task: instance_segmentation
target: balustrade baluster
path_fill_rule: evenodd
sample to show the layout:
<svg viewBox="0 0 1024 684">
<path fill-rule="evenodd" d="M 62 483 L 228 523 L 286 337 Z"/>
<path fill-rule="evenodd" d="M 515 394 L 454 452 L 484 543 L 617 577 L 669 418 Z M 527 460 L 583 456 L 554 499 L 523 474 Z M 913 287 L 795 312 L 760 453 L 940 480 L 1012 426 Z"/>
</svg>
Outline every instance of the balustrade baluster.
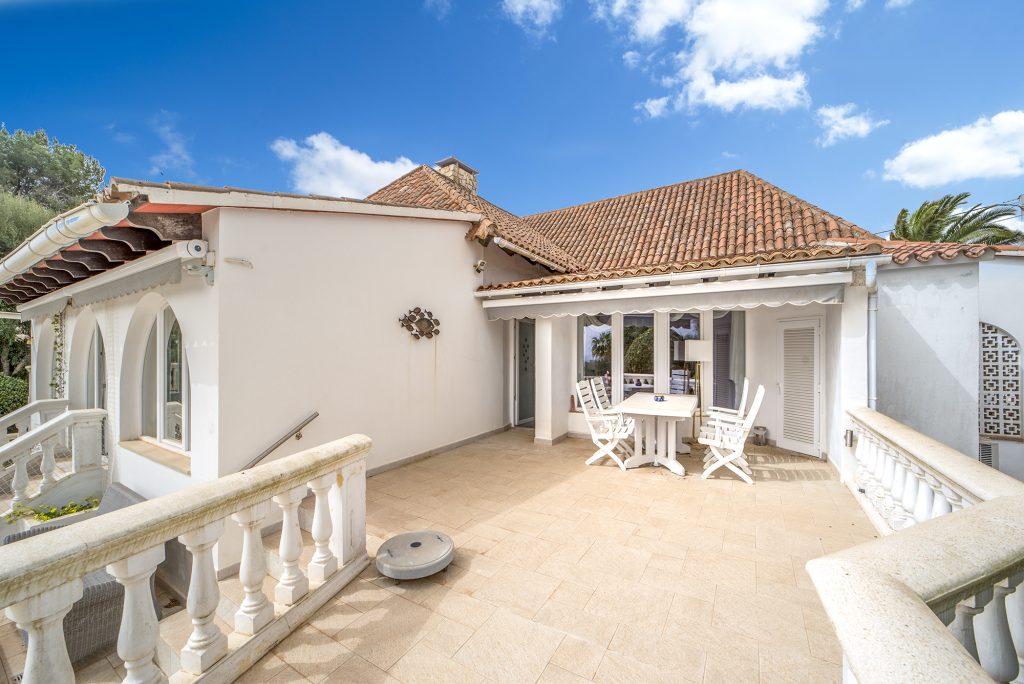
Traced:
<svg viewBox="0 0 1024 684">
<path fill-rule="evenodd" d="M 1024 579 L 1024 573 L 1017 573 L 1009 578 L 1008 583 L 1017 590 L 1006 598 L 1006 607 L 1008 623 L 1018 663 L 1018 676 L 1013 680 L 1014 684 L 1024 684 L 1024 592 L 1020 586 Z"/>
<path fill-rule="evenodd" d="M 981 591 L 976 595 L 957 604 L 955 611 L 955 618 L 950 628 L 954 635 L 968 652 L 975 660 L 979 659 L 974 623 L 975 617 L 981 613 L 993 597 L 992 589 Z"/>
<path fill-rule="evenodd" d="M 117 654 L 124 662 L 127 673 L 123 681 L 127 684 L 154 684 L 168 680 L 155 664 L 154 659 L 159 637 L 159 624 L 154 605 L 154 599 L 151 589 L 150 580 L 158 565 L 164 558 L 164 548 L 162 544 L 135 555 L 108 565 L 107 570 L 124 588 L 124 602 L 117 644 Z"/>
<path fill-rule="evenodd" d="M 12 500 L 12 504 L 20 503 L 27 498 L 27 489 L 29 482 L 28 470 L 27 469 L 28 454 L 24 452 L 14 456 L 14 473 L 11 484 L 13 493 Z"/>
<path fill-rule="evenodd" d="M 890 526 L 895 530 L 904 528 L 908 514 L 902 503 L 907 483 L 907 470 L 905 466 L 906 458 L 900 453 L 894 451 L 893 455 L 894 461 L 894 476 L 891 491 L 892 505 L 890 517 Z"/>
<path fill-rule="evenodd" d="M 266 562 L 261 533 L 262 523 L 269 512 L 270 502 L 266 501 L 233 514 L 232 519 L 241 526 L 243 533 L 243 541 L 239 575 L 239 580 L 243 588 L 245 595 L 234 619 L 236 632 L 246 635 L 253 635 L 269 623 L 274 615 L 274 608 L 263 591 L 263 583 L 267 573 Z"/>
<path fill-rule="evenodd" d="M 1010 632 L 1006 608 L 1006 597 L 1015 592 L 1015 585 L 1011 586 L 1009 581 L 1005 580 L 993 586 L 993 598 L 985 607 L 982 613 L 975 618 L 975 631 L 978 637 L 977 643 L 979 662 L 989 675 L 997 682 L 1009 683 L 1019 675 L 1019 666 L 1013 640 Z"/>
<path fill-rule="evenodd" d="M 215 621 L 215 612 L 219 602 L 220 594 L 212 554 L 212 548 L 223 532 L 224 521 L 220 520 L 178 537 L 192 555 L 192 570 L 186 606 L 192 620 L 193 630 L 185 647 L 180 654 L 181 667 L 186 672 L 197 675 L 207 670 L 227 652 L 227 639 Z"/>
<path fill-rule="evenodd" d="M 273 497 L 273 501 L 281 508 L 283 514 L 279 553 L 283 571 L 275 588 L 275 601 L 287 605 L 291 605 L 308 592 L 308 579 L 302 572 L 298 565 L 302 549 L 302 541 L 297 510 L 306 493 L 307 487 L 303 485 L 283 494 Z"/>
<path fill-rule="evenodd" d="M 961 510 L 965 507 L 964 500 L 961 495 L 948 487 L 944 486 L 943 490 L 950 505 L 950 512 L 955 512 Z"/>
<path fill-rule="evenodd" d="M 82 579 L 75 579 L 6 608 L 6 615 L 28 634 L 28 644 L 21 684 L 50 684 L 60 682 L 73 682 L 75 677 L 68 653 L 63 630 L 63 619 L 83 593 Z"/>
<path fill-rule="evenodd" d="M 307 571 L 308 578 L 315 581 L 324 581 L 336 572 L 339 563 L 329 547 L 332 533 L 332 523 L 328 496 L 331 488 L 336 481 L 336 476 L 333 472 L 312 480 L 308 483 L 309 489 L 313 491 L 315 498 L 313 523 L 311 533 L 315 546 L 314 554 L 308 566 Z"/>
<path fill-rule="evenodd" d="M 860 488 L 864 490 L 867 477 L 867 441 L 864 435 L 864 431 L 859 425 L 855 425 L 853 430 L 856 440 L 856 444 L 854 452 L 855 465 L 854 474 L 857 483 Z"/>
<path fill-rule="evenodd" d="M 945 493 L 945 489 L 935 478 L 928 476 L 928 481 L 933 494 L 932 506 L 930 515 L 930 519 L 936 518 L 951 512 L 951 507 Z"/>
<path fill-rule="evenodd" d="M 908 527 L 913 525 L 917 522 L 915 517 L 916 511 L 916 501 L 919 493 L 920 469 L 915 465 L 914 461 L 908 458 L 904 465 L 906 472 L 906 481 L 904 491 L 904 495 L 901 503 L 903 508 L 907 513 L 904 523 L 904 527 Z"/>
<path fill-rule="evenodd" d="M 56 465 L 54 454 L 55 449 L 59 442 L 59 438 L 55 436 L 42 441 L 42 448 L 43 454 L 40 467 L 42 477 L 39 489 L 40 493 L 44 492 L 51 488 L 56 481 L 55 475 Z"/>
</svg>

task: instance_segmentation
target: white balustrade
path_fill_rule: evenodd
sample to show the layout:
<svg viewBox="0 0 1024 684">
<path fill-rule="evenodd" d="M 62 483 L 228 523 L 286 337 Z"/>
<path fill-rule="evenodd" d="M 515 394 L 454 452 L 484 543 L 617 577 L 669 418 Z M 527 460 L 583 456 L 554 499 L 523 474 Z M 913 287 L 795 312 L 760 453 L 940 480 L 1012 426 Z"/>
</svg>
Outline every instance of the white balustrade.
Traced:
<svg viewBox="0 0 1024 684">
<path fill-rule="evenodd" d="M 279 553 L 283 571 L 275 588 L 275 601 L 287 605 L 292 605 L 308 592 L 308 580 L 298 565 L 302 549 L 302 539 L 298 516 L 298 508 L 306 494 L 306 485 L 302 485 L 280 495 L 273 497 L 273 501 L 282 509 L 282 526 L 280 538 Z"/>
<path fill-rule="evenodd" d="M 213 547 L 223 532 L 223 519 L 182 535 L 178 539 L 192 555 L 192 568 L 186 607 L 194 628 L 180 656 L 181 666 L 185 672 L 198 675 L 206 671 L 227 652 L 227 638 L 215 622 L 215 612 L 220 600 L 220 594 L 212 552 Z"/>
<path fill-rule="evenodd" d="M 167 677 L 159 670 L 154 660 L 159 637 L 159 627 L 150 587 L 150 581 L 158 566 L 164 559 L 164 545 L 158 545 L 141 553 L 108 565 L 107 570 L 124 588 L 124 605 L 117 643 L 117 654 L 125 664 L 126 674 L 124 682 L 132 684 L 154 684 L 167 681 Z"/>
<path fill-rule="evenodd" d="M 217 681 L 231 681 L 320 608 L 368 565 L 365 544 L 365 458 L 371 442 L 368 437 L 355 435 L 144 503 L 15 542 L 0 557 L 0 608 L 29 635 L 23 684 L 46 684 L 75 681 L 63 630 L 63 619 L 82 596 L 84 575 L 104 567 L 124 588 L 124 604 L 116 649 L 126 666 L 125 682 L 150 684 L 179 678 L 159 668 L 176 662 L 186 680 L 205 676 Z M 164 542 L 178 538 L 193 556 L 186 610 L 193 630 L 176 660 L 159 657 L 160 632 L 150 580 L 164 556 Z M 232 639 L 218 625 L 217 610 L 222 598 L 212 551 L 229 517 L 242 528 L 242 546 L 237 579 L 245 592 L 235 616 Z M 280 556 L 285 570 L 275 590 L 276 609 L 262 590 L 267 571 L 260 531 L 274 501 L 283 510 Z M 308 486 L 315 495 L 313 534 L 315 548 L 309 569 L 316 582 L 312 588 L 299 566 L 303 543 L 297 513 Z M 72 432 L 71 442 L 88 443 L 89 426 Z M 85 449 L 81 466 L 97 462 L 96 453 Z"/>
<path fill-rule="evenodd" d="M 245 595 L 235 616 L 235 630 L 241 634 L 253 635 L 270 622 L 274 615 L 273 607 L 263 591 L 263 583 L 267 574 L 265 552 L 262 543 L 261 533 L 262 523 L 271 508 L 269 502 L 264 502 L 235 513 L 232 517 L 243 529 L 243 544 L 239 575 L 239 579 Z"/>
<path fill-rule="evenodd" d="M 856 440 L 853 488 L 865 493 L 857 500 L 872 510 L 882 538 L 809 562 L 807 567 L 844 650 L 844 682 L 1011 682 L 1024 684 L 1024 539 L 1024 484 L 870 409 L 859 408 L 848 411 Z"/>
</svg>

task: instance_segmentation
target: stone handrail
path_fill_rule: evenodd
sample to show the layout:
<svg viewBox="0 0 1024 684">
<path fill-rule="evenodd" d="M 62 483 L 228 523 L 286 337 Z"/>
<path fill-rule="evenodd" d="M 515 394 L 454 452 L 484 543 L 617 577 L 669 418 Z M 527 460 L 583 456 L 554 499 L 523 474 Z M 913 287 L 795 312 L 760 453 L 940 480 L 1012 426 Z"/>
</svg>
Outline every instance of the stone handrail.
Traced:
<svg viewBox="0 0 1024 684">
<path fill-rule="evenodd" d="M 16 426 L 19 433 L 23 434 L 31 428 L 32 418 L 38 414 L 41 418 L 40 422 L 44 422 L 50 417 L 64 411 L 68 408 L 68 401 L 64 399 L 46 399 L 32 402 L 12 412 L 0 417 L 0 434 L 6 434 L 12 426 Z"/>
<path fill-rule="evenodd" d="M 59 442 L 68 442 L 67 431 L 71 431 L 72 475 L 100 467 L 102 455 L 102 426 L 107 412 L 102 409 L 78 409 L 59 413 L 37 427 L 21 434 L 13 440 L 0 446 L 0 468 L 5 471 L 13 469 L 12 489 L 13 493 L 12 504 L 18 504 L 29 498 L 27 491 L 29 481 L 28 466 L 38 446 L 42 449 L 40 471 L 42 478 L 39 488 L 40 493 L 45 492 L 56 483 L 56 466 L 54 451 Z"/>
<path fill-rule="evenodd" d="M 1024 589 L 1018 589 L 1024 579 L 1024 487 L 1022 483 L 868 408 L 849 410 L 857 439 L 855 476 L 861 504 L 889 524 L 888 536 L 809 562 L 806 566 L 844 650 L 844 681 L 865 684 L 888 682 L 1011 682 L 1024 672 Z"/>
<path fill-rule="evenodd" d="M 0 554 L 0 606 L 29 636 L 23 681 L 29 684 L 74 681 L 74 676 L 65 645 L 62 620 L 83 593 L 82 576 L 103 567 L 125 587 L 123 616 L 116 650 L 127 666 L 126 682 L 158 681 L 174 673 L 160 671 L 156 661 L 159 630 L 150 589 L 150 578 L 164 558 L 164 543 L 177 538 L 193 556 L 187 610 L 194 628 L 176 663 L 192 682 L 220 670 L 213 680 L 228 681 L 253 663 L 366 566 L 365 531 L 365 456 L 371 444 L 369 437 L 353 435 L 281 459 L 17 542 Z M 231 645 L 213 618 L 221 598 L 212 552 L 229 517 L 243 529 L 243 544 L 238 576 L 246 595 L 235 616 L 235 636 Z M 273 595 L 278 611 L 261 589 L 267 572 L 260 533 L 273 501 L 283 512 L 279 557 L 283 567 Z M 309 488 L 315 496 L 312 534 L 316 548 L 305 574 L 299 566 L 302 544 L 297 511 Z M 320 592 L 317 600 L 305 600 Z"/>
</svg>

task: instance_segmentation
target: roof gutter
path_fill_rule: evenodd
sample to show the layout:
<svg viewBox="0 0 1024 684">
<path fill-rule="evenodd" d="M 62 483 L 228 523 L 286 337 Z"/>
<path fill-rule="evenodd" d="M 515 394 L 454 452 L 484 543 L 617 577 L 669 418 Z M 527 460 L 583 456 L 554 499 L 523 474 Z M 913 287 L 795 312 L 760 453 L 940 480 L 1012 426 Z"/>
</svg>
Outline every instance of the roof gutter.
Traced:
<svg viewBox="0 0 1024 684">
<path fill-rule="evenodd" d="M 43 226 L 11 252 L 0 264 L 0 285 L 4 284 L 30 269 L 41 261 L 74 244 L 103 227 L 115 225 L 127 217 L 130 208 L 126 202 L 106 203 L 89 202 L 69 211 L 59 215 Z"/>
<path fill-rule="evenodd" d="M 505 298 L 528 294 L 553 293 L 563 293 L 611 287 L 642 287 L 654 284 L 676 284 L 702 280 L 707 278 L 757 276 L 770 274 L 847 269 L 873 264 L 880 265 L 888 264 L 892 259 L 890 255 L 869 255 L 814 259 L 805 261 L 776 263 L 761 263 L 749 266 L 738 266 L 622 278 L 616 278 L 480 291 L 475 293 L 475 297 L 486 299 Z"/>
<path fill-rule="evenodd" d="M 557 265 L 552 262 L 500 237 L 494 237 L 493 241 L 496 246 L 516 253 L 528 259 L 541 264 L 550 269 L 559 273 L 565 273 L 566 269 Z"/>
</svg>

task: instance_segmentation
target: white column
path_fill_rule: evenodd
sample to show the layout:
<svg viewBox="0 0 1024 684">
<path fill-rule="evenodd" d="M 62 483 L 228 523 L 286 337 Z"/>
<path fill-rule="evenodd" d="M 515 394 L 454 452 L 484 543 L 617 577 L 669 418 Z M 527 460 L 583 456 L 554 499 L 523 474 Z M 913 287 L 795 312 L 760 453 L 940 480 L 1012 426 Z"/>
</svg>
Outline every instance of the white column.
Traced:
<svg viewBox="0 0 1024 684">
<path fill-rule="evenodd" d="M 22 684 L 48 684 L 60 682 L 73 682 L 75 677 L 68 653 L 63 630 L 63 619 L 83 593 L 82 579 L 76 579 L 5 608 L 7 617 L 16 623 L 19 628 L 28 634 L 28 644 L 22 680 Z"/>
<path fill-rule="evenodd" d="M 242 549 L 239 572 L 239 579 L 245 595 L 234 619 L 235 631 L 245 635 L 253 635 L 269 623 L 274 615 L 274 609 L 263 591 L 263 583 L 267 573 L 265 555 L 261 535 L 262 523 L 269 511 L 270 501 L 265 501 L 233 514 L 232 519 L 239 524 L 243 532 Z"/>
<path fill-rule="evenodd" d="M 654 393 L 669 394 L 670 364 L 669 335 L 669 323 L 670 313 L 654 313 L 653 329 L 654 339 L 653 351 L 654 355 L 653 363 L 654 375 Z"/>
<path fill-rule="evenodd" d="M 922 468 L 915 466 L 915 474 L 917 478 L 918 486 L 914 510 L 914 519 L 916 523 L 923 523 L 931 518 L 933 503 L 934 492 L 928 480 L 928 476 Z"/>
<path fill-rule="evenodd" d="M 1018 673 L 1017 678 L 1013 680 L 1015 684 L 1024 684 L 1024 591 L 1019 587 L 1024 578 L 1024 573 L 1018 573 L 1010 578 L 1010 584 L 1018 589 L 1006 599 L 1006 606 L 1008 622 L 1018 662 Z"/>
<path fill-rule="evenodd" d="M 297 510 L 306 493 L 307 487 L 303 485 L 287 492 L 273 497 L 273 501 L 282 509 L 282 525 L 279 550 L 279 554 L 282 565 L 281 575 L 275 589 L 275 601 L 287 605 L 292 605 L 308 592 L 308 580 L 299 567 L 298 563 L 302 549 L 302 541 Z"/>
<path fill-rule="evenodd" d="M 1019 670 L 1017 656 L 1008 623 L 1005 598 L 1016 590 L 1005 580 L 993 586 L 993 597 L 982 613 L 975 618 L 975 630 L 978 637 L 977 642 L 979 662 L 988 674 L 997 682 L 1009 682 L 1018 676 Z"/>
<path fill-rule="evenodd" d="M 108 565 L 106 569 L 124 588 L 124 601 L 117 645 L 117 654 L 124 662 L 127 673 L 123 681 L 127 684 L 154 684 L 168 680 L 155 664 L 154 659 L 159 637 L 159 626 L 149 580 L 164 557 L 164 545 L 160 544 L 143 552 Z"/>
<path fill-rule="evenodd" d="M 568 417 L 573 389 L 569 383 L 573 354 L 570 343 L 569 327 L 576 321 L 571 317 L 537 318 L 535 325 L 535 443 L 550 445 L 564 437 L 568 431 Z"/>
<path fill-rule="evenodd" d="M 42 442 L 42 448 L 43 454 L 40 467 L 41 474 L 40 493 L 45 492 L 51 488 L 56 481 L 55 474 L 56 465 L 54 455 L 55 449 L 59 441 L 58 436 L 54 436 L 47 439 Z"/>
<path fill-rule="evenodd" d="M 925 474 L 933 493 L 933 497 L 931 514 L 930 518 L 936 518 L 951 512 L 952 508 L 945 494 L 945 488 L 935 479 Z"/>
<path fill-rule="evenodd" d="M 917 474 L 919 470 L 912 460 L 907 459 L 904 464 L 905 474 L 906 479 L 904 489 L 904 494 L 901 503 L 902 508 L 906 514 L 904 518 L 904 527 L 912 526 L 916 521 L 914 516 L 917 496 L 919 489 L 919 482 Z"/>
<path fill-rule="evenodd" d="M 220 593 L 213 561 L 212 548 L 223 532 L 224 521 L 220 520 L 178 537 L 192 555 L 193 561 L 186 607 L 193 623 L 193 630 L 185 647 L 180 654 L 181 667 L 186 672 L 197 675 L 206 671 L 227 652 L 227 639 L 215 621 L 215 613 L 220 597 Z"/>
<path fill-rule="evenodd" d="M 330 541 L 332 534 L 332 523 L 328 496 L 330 489 L 336 480 L 336 475 L 332 472 L 308 482 L 308 488 L 313 491 L 315 497 L 313 521 L 311 533 L 314 541 L 315 549 L 314 554 L 307 568 L 307 576 L 314 581 L 323 582 L 336 572 L 338 565 L 337 560 L 330 549 Z"/>
<path fill-rule="evenodd" d="M 343 467 L 330 491 L 330 505 L 333 522 L 332 529 L 331 549 L 343 565 L 366 556 L 366 477 L 365 456 Z"/>
<path fill-rule="evenodd" d="M 845 288 L 844 301 L 839 307 L 840 333 L 838 363 L 834 369 L 830 367 L 827 372 L 837 372 L 836 383 L 840 394 L 839 419 L 836 423 L 833 434 L 828 441 L 829 455 L 839 461 L 835 467 L 847 477 L 852 471 L 852 455 L 843 440 L 843 432 L 854 425 L 845 412 L 850 408 L 867 406 L 867 287 L 850 285 Z M 835 307 L 829 307 L 829 316 L 834 315 Z"/>
<path fill-rule="evenodd" d="M 624 316 L 620 313 L 611 314 L 612 326 L 611 343 L 612 341 L 611 356 L 612 396 L 611 400 L 613 404 L 620 403 L 624 397 L 623 383 L 624 361 Z"/>
</svg>

